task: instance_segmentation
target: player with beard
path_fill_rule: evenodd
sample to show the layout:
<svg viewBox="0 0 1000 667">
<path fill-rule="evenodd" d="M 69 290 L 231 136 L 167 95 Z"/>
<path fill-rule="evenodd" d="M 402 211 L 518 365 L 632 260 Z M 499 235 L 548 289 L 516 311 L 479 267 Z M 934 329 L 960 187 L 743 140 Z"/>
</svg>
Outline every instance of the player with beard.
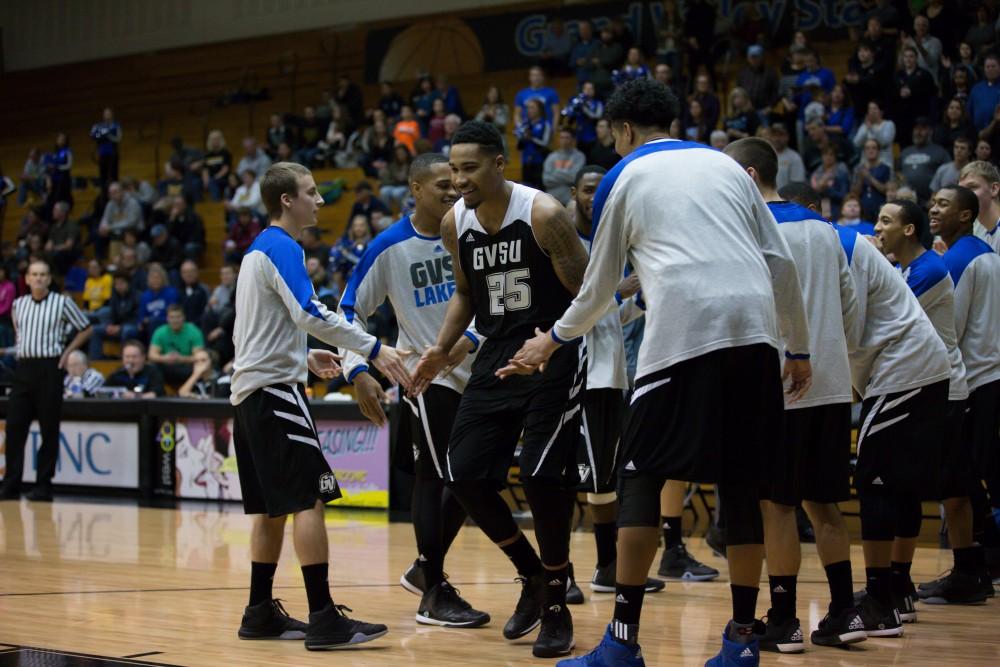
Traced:
<svg viewBox="0 0 1000 667">
<path fill-rule="evenodd" d="M 477 331 L 484 338 L 455 419 L 446 462 L 450 487 L 485 534 L 510 557 L 522 581 L 521 597 L 503 632 L 507 640 L 521 637 L 542 624 L 532 650 L 536 658 L 565 655 L 574 647 L 572 620 L 565 603 L 572 501 L 578 479 L 575 457 L 579 434 L 579 396 L 585 370 L 574 345 L 554 356 L 545 373 L 501 379 L 496 374 L 538 327 L 550 327 L 579 289 L 588 258 L 564 206 L 548 194 L 506 180 L 503 139 L 494 125 L 470 120 L 455 133 L 449 157 L 453 182 L 462 197 L 441 223 L 442 242 L 452 255 L 456 288 L 435 345 L 425 351 L 415 371 L 414 395 L 424 392 L 449 363 L 449 354 L 475 317 Z M 524 443 L 519 456 L 520 475 L 532 513 L 541 558 L 520 530 L 501 494 L 522 430 Z"/>
</svg>

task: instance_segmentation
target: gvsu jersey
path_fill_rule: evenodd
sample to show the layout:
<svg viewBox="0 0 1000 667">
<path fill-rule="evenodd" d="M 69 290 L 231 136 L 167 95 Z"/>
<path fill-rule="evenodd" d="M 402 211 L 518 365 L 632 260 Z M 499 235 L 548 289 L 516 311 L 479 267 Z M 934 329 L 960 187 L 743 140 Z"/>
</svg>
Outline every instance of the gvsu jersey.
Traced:
<svg viewBox="0 0 1000 667">
<path fill-rule="evenodd" d="M 518 184 L 512 184 L 513 188 L 507 211 L 499 232 L 493 235 L 486 233 L 472 210 L 468 210 L 461 199 L 454 206 L 459 257 L 462 269 L 468 280 L 472 292 L 477 332 L 489 339 L 531 338 L 536 327 L 548 329 L 570 304 L 573 298 L 560 281 L 553 268 L 549 257 L 536 242 L 531 223 L 531 208 L 537 190 Z"/>
</svg>

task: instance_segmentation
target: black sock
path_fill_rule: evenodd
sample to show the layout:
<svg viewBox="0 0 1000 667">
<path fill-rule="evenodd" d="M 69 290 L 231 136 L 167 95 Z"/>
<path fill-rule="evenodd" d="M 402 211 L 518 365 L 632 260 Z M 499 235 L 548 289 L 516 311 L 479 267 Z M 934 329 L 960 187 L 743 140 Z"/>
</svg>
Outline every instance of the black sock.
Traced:
<svg viewBox="0 0 1000 667">
<path fill-rule="evenodd" d="M 501 548 L 514 565 L 519 574 L 526 577 L 541 573 L 543 568 L 540 559 L 532 546 L 523 533 L 522 533 L 516 541 Z"/>
<path fill-rule="evenodd" d="M 866 567 L 867 592 L 885 607 L 891 607 L 891 568 L 887 567 L 881 568 L 872 568 Z"/>
<path fill-rule="evenodd" d="M 273 580 L 277 567 L 277 563 L 265 563 L 251 562 L 251 581 L 249 599 L 249 606 L 253 606 L 272 599 L 273 595 L 272 588 Z"/>
<path fill-rule="evenodd" d="M 301 568 L 307 596 L 310 614 L 319 611 L 333 603 L 329 592 L 328 575 L 328 563 L 317 563 L 317 564 L 302 566 Z"/>
<path fill-rule="evenodd" d="M 831 613 L 835 615 L 844 610 L 854 606 L 853 593 L 852 572 L 850 559 L 825 566 L 826 573 L 831 594 Z"/>
<path fill-rule="evenodd" d="M 661 516 L 662 525 L 665 548 L 669 549 L 677 545 L 682 544 L 682 536 L 681 532 L 682 526 L 682 517 L 678 516 L 673 517 Z"/>
<path fill-rule="evenodd" d="M 732 618 L 734 622 L 742 625 L 754 623 L 755 619 L 756 606 L 759 589 L 755 586 L 743 586 L 731 584 L 731 590 L 733 614 Z"/>
<path fill-rule="evenodd" d="M 771 600 L 771 608 L 768 619 L 780 623 L 796 617 L 796 601 L 797 575 L 790 576 L 769 576 L 769 581 Z"/>
<path fill-rule="evenodd" d="M 566 598 L 568 570 L 568 566 L 556 569 L 551 569 L 545 568 L 543 572 L 546 579 L 546 606 L 550 608 L 554 606 L 565 607 L 566 603 Z"/>
<path fill-rule="evenodd" d="M 954 565 L 954 569 L 959 572 L 972 575 L 978 574 L 976 551 L 982 552 L 982 547 L 977 545 L 968 547 L 953 549 Z M 980 560 L 983 557 L 979 556 Z"/>
<path fill-rule="evenodd" d="M 611 522 L 607 523 L 594 523 L 594 534 L 597 551 L 597 567 L 603 567 L 608 565 L 616 560 L 617 556 L 616 540 L 617 534 L 616 522 Z"/>
<path fill-rule="evenodd" d="M 890 569 L 891 571 L 891 590 L 892 594 L 899 597 L 903 597 L 909 594 L 912 583 L 910 577 L 910 570 L 913 563 L 903 563 L 892 561 Z"/>
<path fill-rule="evenodd" d="M 631 586 L 616 583 L 615 609 L 611 626 L 613 637 L 619 642 L 630 646 L 636 644 L 645 589 L 645 585 Z"/>
</svg>

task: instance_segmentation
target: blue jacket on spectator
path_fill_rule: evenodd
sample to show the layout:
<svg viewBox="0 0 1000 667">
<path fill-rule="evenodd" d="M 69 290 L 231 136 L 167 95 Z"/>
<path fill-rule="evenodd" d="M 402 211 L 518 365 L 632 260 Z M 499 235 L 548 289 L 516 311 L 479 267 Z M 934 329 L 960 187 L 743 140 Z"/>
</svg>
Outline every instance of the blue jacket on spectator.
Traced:
<svg viewBox="0 0 1000 667">
<path fill-rule="evenodd" d="M 139 324 L 145 323 L 147 331 L 151 332 L 161 325 L 166 323 L 166 314 L 168 306 L 178 303 L 178 295 L 176 289 L 171 286 L 166 286 L 157 291 L 147 289 L 141 294 L 139 306 Z"/>
<path fill-rule="evenodd" d="M 110 156 L 116 154 L 117 150 L 117 142 L 121 137 L 121 129 L 120 125 L 116 120 L 109 123 L 103 121 L 92 126 L 90 133 L 91 138 L 95 140 L 97 144 L 97 151 L 99 156 Z"/>
<path fill-rule="evenodd" d="M 972 87 L 969 97 L 968 110 L 974 126 L 977 131 L 983 130 L 992 120 L 995 109 L 1000 102 L 1000 80 L 991 83 L 987 79 L 977 83 Z"/>
<path fill-rule="evenodd" d="M 515 133 L 518 137 L 518 147 L 521 151 L 522 165 L 542 165 L 548 152 L 547 146 L 551 138 L 551 124 L 543 119 L 533 123 L 526 119 Z"/>
</svg>

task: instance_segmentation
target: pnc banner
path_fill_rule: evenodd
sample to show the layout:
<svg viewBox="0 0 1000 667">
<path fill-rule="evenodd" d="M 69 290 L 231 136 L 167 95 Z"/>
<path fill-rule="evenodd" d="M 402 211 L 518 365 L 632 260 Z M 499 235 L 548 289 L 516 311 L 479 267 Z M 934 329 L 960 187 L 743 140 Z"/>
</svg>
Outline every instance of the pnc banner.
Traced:
<svg viewBox="0 0 1000 667">
<path fill-rule="evenodd" d="M 60 446 L 56 473 L 53 480 L 56 484 L 137 489 L 139 485 L 139 433 L 137 424 L 131 423 L 62 421 L 60 433 Z M 41 438 L 38 421 L 32 422 L 26 444 L 23 480 L 30 483 L 36 481 L 36 467 Z M 6 420 L 0 420 L 0 476 L 6 472 Z"/>
<path fill-rule="evenodd" d="M 155 492 L 160 495 L 172 494 L 181 498 L 223 500 L 242 500 L 230 419 L 178 418 L 162 420 L 157 434 L 158 460 Z M 389 508 L 389 426 L 379 428 L 367 421 L 320 421 L 316 422 L 321 451 L 335 473 L 343 495 L 334 506 Z"/>
</svg>

